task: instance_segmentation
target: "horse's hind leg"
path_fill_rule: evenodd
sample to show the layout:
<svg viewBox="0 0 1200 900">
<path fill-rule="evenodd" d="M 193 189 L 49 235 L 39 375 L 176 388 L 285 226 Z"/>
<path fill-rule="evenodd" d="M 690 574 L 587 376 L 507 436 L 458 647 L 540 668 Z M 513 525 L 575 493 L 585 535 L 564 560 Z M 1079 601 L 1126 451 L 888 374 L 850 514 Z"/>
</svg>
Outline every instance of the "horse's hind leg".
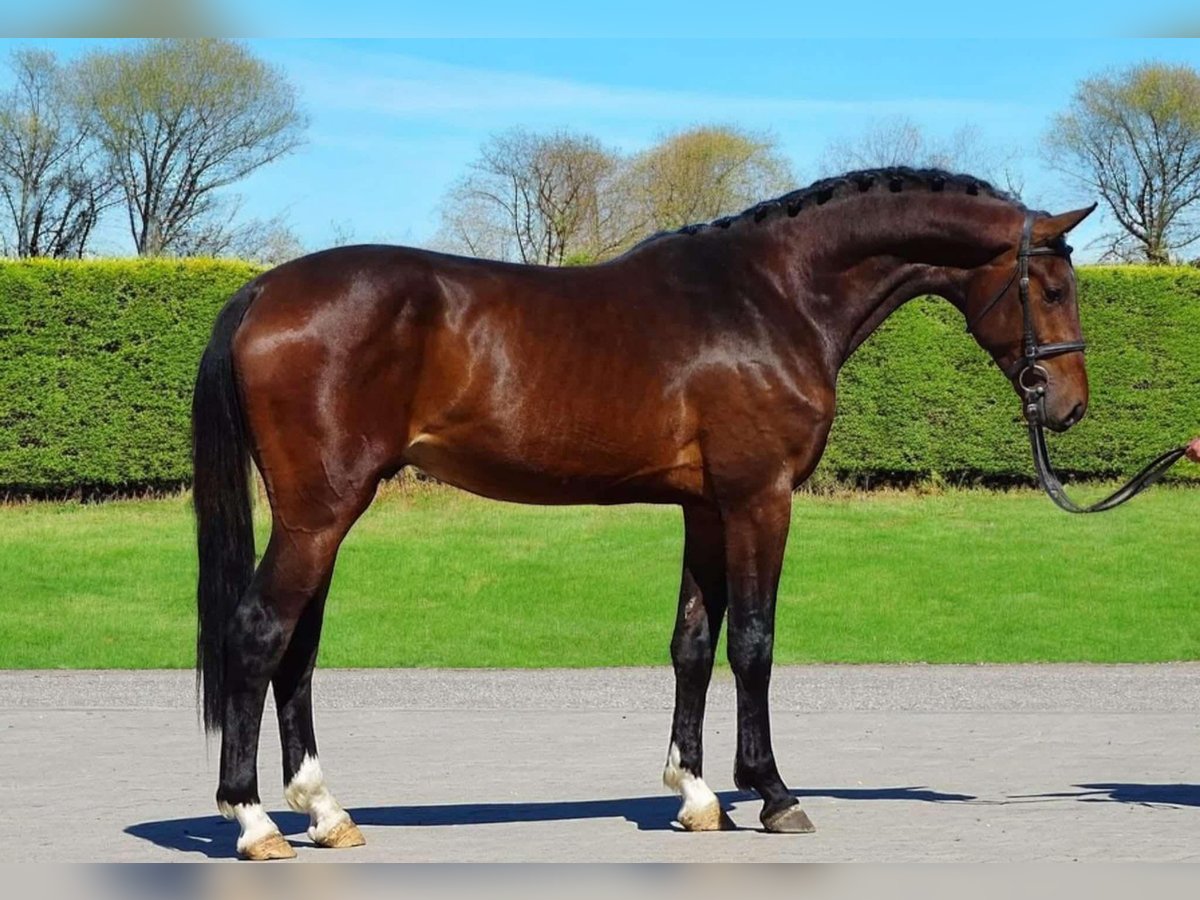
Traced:
<svg viewBox="0 0 1200 900">
<path fill-rule="evenodd" d="M 689 831 L 727 830 L 734 828 L 715 795 L 702 779 L 702 746 L 704 713 L 716 646 L 726 606 L 727 591 L 722 526 L 717 511 L 701 507 L 685 507 L 685 548 L 677 618 L 671 651 L 676 680 L 676 698 L 668 760 L 663 775 L 664 784 L 682 796 L 683 802 L 677 816 L 679 823 Z"/>
<path fill-rule="evenodd" d="M 316 660 L 329 578 L 301 615 L 288 648 L 272 680 L 281 738 L 285 797 L 291 809 L 310 815 L 309 837 L 320 846 L 342 848 L 362 845 L 365 841 L 350 817 L 334 798 L 326 786 L 318 756 L 312 713 L 312 676 Z"/>
<path fill-rule="evenodd" d="M 225 690 L 220 779 L 217 798 L 222 814 L 238 820 L 242 830 L 236 846 L 240 855 L 250 859 L 276 859 L 295 855 L 262 808 L 258 790 L 256 761 L 261 719 L 267 688 L 285 657 L 291 640 L 309 606 L 322 598 L 328 586 L 337 549 L 350 524 L 365 505 L 365 501 L 314 528 L 291 528 L 278 509 L 270 541 L 249 589 L 232 614 L 226 634 Z"/>
</svg>

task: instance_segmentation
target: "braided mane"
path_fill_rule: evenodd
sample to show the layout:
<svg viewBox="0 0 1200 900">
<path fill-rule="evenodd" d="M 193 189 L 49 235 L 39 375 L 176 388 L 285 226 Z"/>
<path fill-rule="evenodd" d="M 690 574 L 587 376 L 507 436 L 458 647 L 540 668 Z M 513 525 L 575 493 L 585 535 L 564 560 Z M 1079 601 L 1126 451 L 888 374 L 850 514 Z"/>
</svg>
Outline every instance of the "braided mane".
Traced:
<svg viewBox="0 0 1200 900">
<path fill-rule="evenodd" d="M 783 215 L 794 217 L 806 209 L 850 196 L 875 191 L 888 191 L 895 193 L 917 189 L 936 193 L 949 191 L 997 199 L 1026 209 L 1017 197 L 973 176 L 931 168 L 887 167 L 855 171 L 817 181 L 810 185 L 775 198 L 760 202 L 738 214 L 719 218 L 710 222 L 687 225 L 673 231 L 663 231 L 646 238 L 641 245 L 672 234 L 693 234 L 708 228 L 725 228 L 744 221 L 760 222 Z"/>
</svg>

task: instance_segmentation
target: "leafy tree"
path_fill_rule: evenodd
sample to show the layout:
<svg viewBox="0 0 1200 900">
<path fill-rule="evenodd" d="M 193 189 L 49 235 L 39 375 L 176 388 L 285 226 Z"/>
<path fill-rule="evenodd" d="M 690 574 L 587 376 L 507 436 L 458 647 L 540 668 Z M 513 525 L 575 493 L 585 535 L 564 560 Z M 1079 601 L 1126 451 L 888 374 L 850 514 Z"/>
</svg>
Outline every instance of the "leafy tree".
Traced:
<svg viewBox="0 0 1200 900">
<path fill-rule="evenodd" d="M 18 49 L 9 60 L 16 80 L 10 91 L 0 98 L 0 211 L 11 223 L 11 235 L 3 238 L 6 251 L 17 256 L 82 257 L 102 211 L 113 202 L 115 185 L 105 169 L 98 165 L 91 132 L 69 103 L 75 71 L 63 69 L 49 52 Z"/>
<path fill-rule="evenodd" d="M 1044 144 L 1048 160 L 1091 192 L 1098 193 L 1119 227 L 1107 237 L 1109 257 L 1164 263 L 1200 239 L 1200 72 L 1190 66 L 1148 63 L 1081 81 L 1067 111 L 1057 116 Z"/>
<path fill-rule="evenodd" d="M 738 212 L 761 200 L 784 192 L 795 184 L 789 163 L 779 151 L 775 138 L 729 126 L 700 126 L 669 135 L 653 147 L 631 159 L 621 183 L 625 195 L 630 229 L 644 232 L 672 229 Z"/>
<path fill-rule="evenodd" d="M 215 39 L 164 39 L 141 43 L 127 49 L 95 52 L 80 64 L 85 86 L 78 98 L 123 195 L 133 240 L 139 255 L 211 251 L 229 238 L 220 218 L 228 211 L 219 191 L 298 147 L 308 120 L 299 108 L 295 90 L 280 71 L 255 58 L 239 43 Z"/>
</svg>

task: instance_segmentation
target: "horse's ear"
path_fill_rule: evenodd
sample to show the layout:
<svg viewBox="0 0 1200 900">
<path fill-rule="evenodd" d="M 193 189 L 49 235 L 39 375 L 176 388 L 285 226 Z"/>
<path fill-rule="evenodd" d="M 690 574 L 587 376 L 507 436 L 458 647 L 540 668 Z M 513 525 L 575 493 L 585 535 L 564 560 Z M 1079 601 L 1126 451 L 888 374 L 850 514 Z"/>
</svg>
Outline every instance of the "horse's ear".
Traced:
<svg viewBox="0 0 1200 900">
<path fill-rule="evenodd" d="M 1053 216 L 1041 217 L 1035 220 L 1032 231 L 1031 242 L 1034 246 L 1046 245 L 1062 237 L 1074 228 L 1096 209 L 1097 203 L 1090 206 Z"/>
</svg>

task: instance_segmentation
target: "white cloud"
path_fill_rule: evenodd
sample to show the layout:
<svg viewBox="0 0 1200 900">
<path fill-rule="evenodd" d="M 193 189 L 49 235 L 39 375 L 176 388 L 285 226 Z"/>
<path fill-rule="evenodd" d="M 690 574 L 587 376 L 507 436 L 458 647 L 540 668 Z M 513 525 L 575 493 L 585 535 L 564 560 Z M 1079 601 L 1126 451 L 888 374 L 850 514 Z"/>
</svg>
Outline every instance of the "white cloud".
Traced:
<svg viewBox="0 0 1200 900">
<path fill-rule="evenodd" d="M 842 100 L 726 94 L 598 84 L 568 79 L 457 65 L 408 56 L 356 51 L 337 63 L 316 60 L 298 61 L 290 67 L 303 86 L 307 101 L 322 108 L 360 111 L 412 120 L 478 123 L 478 117 L 523 120 L 551 115 L 573 119 L 583 116 L 618 117 L 623 119 L 718 120 L 760 120 L 791 116 L 836 115 L 881 116 L 898 114 L 967 116 L 1001 112 L 1006 105 L 992 100 L 963 100 L 925 97 L 848 99 Z"/>
</svg>

